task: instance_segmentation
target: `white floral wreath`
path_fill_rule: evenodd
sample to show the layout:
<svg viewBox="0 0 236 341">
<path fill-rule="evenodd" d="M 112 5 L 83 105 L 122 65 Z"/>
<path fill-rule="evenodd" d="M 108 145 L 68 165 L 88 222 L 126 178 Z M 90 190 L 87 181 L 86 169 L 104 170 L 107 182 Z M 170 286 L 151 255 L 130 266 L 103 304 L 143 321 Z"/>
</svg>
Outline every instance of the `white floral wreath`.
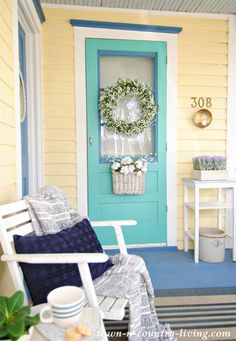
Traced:
<svg viewBox="0 0 236 341">
<path fill-rule="evenodd" d="M 127 79 L 125 80 L 119 79 L 116 84 L 107 87 L 104 92 L 101 96 L 99 102 L 99 107 L 101 114 L 105 121 L 105 125 L 108 130 L 113 133 L 129 136 L 137 135 L 143 132 L 150 124 L 155 118 L 158 108 L 154 101 L 154 97 L 151 88 L 143 83 L 138 82 L 138 80 Z M 139 105 L 141 114 L 139 118 L 133 122 L 129 122 L 118 118 L 114 118 L 113 113 L 114 110 L 117 106 L 120 99 L 128 94 L 137 95 L 139 101 Z"/>
</svg>

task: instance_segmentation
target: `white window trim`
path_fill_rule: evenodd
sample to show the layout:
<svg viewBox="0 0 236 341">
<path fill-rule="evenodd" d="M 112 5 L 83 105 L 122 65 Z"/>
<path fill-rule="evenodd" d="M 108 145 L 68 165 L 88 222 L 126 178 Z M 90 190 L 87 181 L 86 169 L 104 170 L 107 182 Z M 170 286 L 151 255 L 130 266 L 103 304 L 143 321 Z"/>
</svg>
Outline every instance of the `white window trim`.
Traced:
<svg viewBox="0 0 236 341">
<path fill-rule="evenodd" d="M 29 144 L 28 148 L 29 170 L 29 193 L 35 192 L 38 188 L 42 186 L 43 178 L 43 162 L 42 139 L 42 92 L 41 61 L 41 24 L 32 1 L 24 0 L 14 0 L 13 30 L 14 38 L 14 59 L 15 91 L 16 134 L 16 160 L 17 178 L 16 182 L 18 199 L 22 197 L 21 145 L 20 114 L 19 85 L 19 62 L 18 39 L 18 22 L 21 25 L 26 35 L 26 63 L 27 85 L 26 91 L 27 93 L 27 104 L 28 112 L 34 114 L 28 116 L 28 130 Z"/>
<path fill-rule="evenodd" d="M 77 155 L 77 206 L 81 214 L 87 215 L 88 211 L 87 172 L 87 134 L 86 111 L 86 76 L 85 53 L 85 38 L 102 38 L 119 39 L 138 40 L 165 41 L 167 44 L 167 54 L 168 58 L 167 71 L 167 143 L 168 147 L 167 152 L 167 203 L 168 207 L 167 218 L 167 246 L 177 246 L 177 181 L 176 176 L 177 172 L 176 157 L 176 149 L 177 133 L 176 129 L 177 109 L 177 35 L 160 33 L 146 32 L 125 31 L 93 28 L 82 28 L 74 27 L 75 66 L 76 102 Z"/>
<path fill-rule="evenodd" d="M 235 147 L 236 125 L 236 114 L 235 116 L 236 100 L 235 92 L 236 86 L 236 39 L 235 41 L 236 33 L 236 16 L 230 16 L 229 19 L 228 44 L 228 87 L 227 110 L 227 165 L 230 179 L 235 180 L 236 178 L 236 166 Z M 226 221 L 226 229 L 229 234 L 233 235 L 233 226 L 235 223 L 233 219 L 232 209 L 227 210 Z M 231 238 L 226 238 L 226 247 L 231 249 L 233 244 Z M 227 193 L 227 200 L 230 205 L 233 199 L 233 193 Z"/>
<path fill-rule="evenodd" d="M 236 166 L 235 147 L 236 125 L 236 116 L 235 112 L 236 104 L 236 98 L 235 94 L 236 84 L 236 16 L 230 16 L 229 21 L 228 56 L 228 87 L 227 110 L 227 153 L 229 177 L 231 179 L 236 179 Z"/>
</svg>

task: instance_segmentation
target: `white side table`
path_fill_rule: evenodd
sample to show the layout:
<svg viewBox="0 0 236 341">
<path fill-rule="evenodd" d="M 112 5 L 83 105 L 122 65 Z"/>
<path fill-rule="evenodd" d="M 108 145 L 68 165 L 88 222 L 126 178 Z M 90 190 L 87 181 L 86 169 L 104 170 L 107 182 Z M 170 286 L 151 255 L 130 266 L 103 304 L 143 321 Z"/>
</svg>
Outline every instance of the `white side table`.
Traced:
<svg viewBox="0 0 236 341">
<path fill-rule="evenodd" d="M 81 323 L 86 320 L 86 324 L 92 327 L 95 332 L 89 337 L 83 337 L 80 339 L 81 341 L 85 340 L 92 341 L 108 341 L 102 317 L 99 308 L 87 307 L 83 309 L 81 317 Z M 48 324 L 40 323 L 34 330 L 32 338 L 33 341 L 46 341 L 50 340 L 55 341 L 65 341 L 64 336 L 64 331 L 57 327 L 53 324 Z M 40 311 L 45 304 L 41 304 L 32 308 L 32 314 L 36 313 Z"/>
<path fill-rule="evenodd" d="M 195 263 L 199 263 L 199 216 L 201 210 L 218 210 L 218 222 L 217 226 L 219 229 L 223 229 L 222 220 L 222 209 L 232 209 L 232 213 L 233 233 L 232 235 L 225 230 L 226 236 L 233 239 L 233 261 L 236 261 L 236 181 L 224 180 L 218 180 L 206 181 L 191 179 L 183 179 L 184 185 L 184 249 L 186 253 L 188 250 L 189 239 L 194 241 L 194 259 Z M 204 202 L 200 201 L 200 189 L 217 189 L 217 202 Z M 232 190 L 232 199 L 230 203 L 222 201 L 222 189 Z M 193 232 L 189 227 L 189 221 L 188 216 L 189 210 L 193 210 L 194 214 L 194 227 Z M 189 202 L 189 188 L 192 188 L 194 191 L 194 202 Z"/>
</svg>

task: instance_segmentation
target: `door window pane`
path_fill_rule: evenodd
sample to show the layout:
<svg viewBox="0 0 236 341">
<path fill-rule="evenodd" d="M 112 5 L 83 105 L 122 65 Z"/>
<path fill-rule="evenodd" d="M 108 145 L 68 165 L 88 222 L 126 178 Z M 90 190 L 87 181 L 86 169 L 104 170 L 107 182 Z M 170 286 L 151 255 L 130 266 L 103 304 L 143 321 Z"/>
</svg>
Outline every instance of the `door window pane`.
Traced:
<svg viewBox="0 0 236 341">
<path fill-rule="evenodd" d="M 128 78 L 133 79 L 137 79 L 141 82 L 147 84 L 153 88 L 154 86 L 154 57 L 138 57 L 116 56 L 100 56 L 100 87 L 104 88 L 117 82 L 118 78 L 124 79 Z"/>
<path fill-rule="evenodd" d="M 100 88 L 102 92 L 108 85 L 114 85 L 119 78 L 124 79 L 136 79 L 140 82 L 143 82 L 153 88 L 155 83 L 154 77 L 155 61 L 154 57 L 145 56 L 141 57 L 113 56 L 108 56 L 100 56 Z M 105 127 L 103 119 L 101 117 L 100 128 L 100 157 L 103 161 L 108 157 L 129 155 L 136 156 L 155 155 L 155 132 L 156 128 L 155 123 L 151 126 L 145 129 L 143 133 L 135 136 L 129 137 L 109 132 Z M 137 95 L 128 95 L 119 100 L 117 108 L 113 112 L 114 117 L 130 122 L 134 122 L 139 118 L 141 114 L 139 106 L 139 101 Z"/>
</svg>

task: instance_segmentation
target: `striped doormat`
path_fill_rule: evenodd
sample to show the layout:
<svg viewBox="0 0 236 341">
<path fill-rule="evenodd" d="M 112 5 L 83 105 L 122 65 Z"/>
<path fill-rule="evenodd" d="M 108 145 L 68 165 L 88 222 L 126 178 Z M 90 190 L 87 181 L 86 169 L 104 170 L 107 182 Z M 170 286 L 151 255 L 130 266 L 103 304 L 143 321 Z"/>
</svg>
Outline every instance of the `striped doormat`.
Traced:
<svg viewBox="0 0 236 341">
<path fill-rule="evenodd" d="M 168 323 L 170 326 L 177 340 L 219 340 L 236 340 L 236 295 L 212 295 L 208 296 L 183 296 L 161 297 L 156 297 L 156 309 L 160 323 Z M 106 328 L 108 332 L 109 340 L 118 340 L 120 341 L 127 340 L 126 334 L 128 326 L 129 312 L 127 307 L 125 318 L 121 321 L 106 321 Z"/>
</svg>

